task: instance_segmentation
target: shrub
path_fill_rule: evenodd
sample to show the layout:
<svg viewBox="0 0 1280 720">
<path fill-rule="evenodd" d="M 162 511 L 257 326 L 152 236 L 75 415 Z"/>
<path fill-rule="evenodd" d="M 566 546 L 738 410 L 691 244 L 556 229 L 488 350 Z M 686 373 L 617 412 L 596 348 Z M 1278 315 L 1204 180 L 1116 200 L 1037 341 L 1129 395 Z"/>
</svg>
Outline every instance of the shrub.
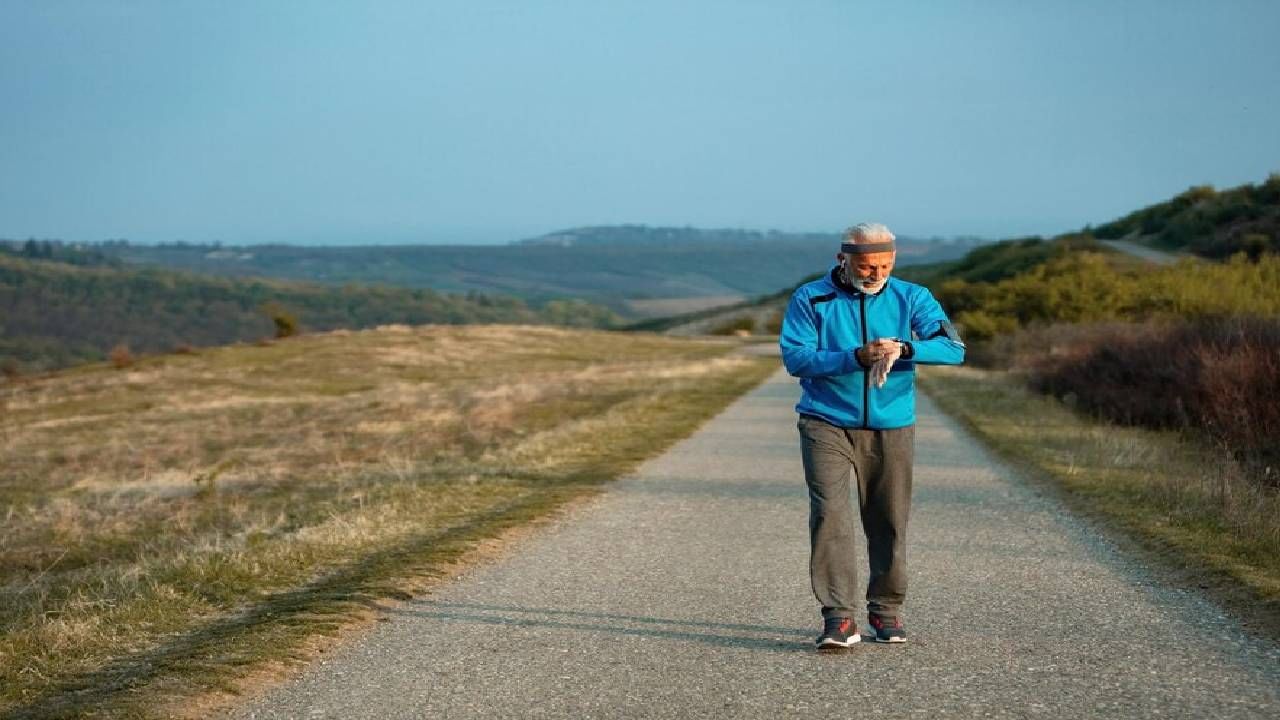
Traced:
<svg viewBox="0 0 1280 720">
<path fill-rule="evenodd" d="M 560 299 L 546 302 L 540 310 L 542 316 L 547 323 L 575 327 L 613 327 L 621 323 L 621 317 L 607 308 L 576 299 Z"/>
<path fill-rule="evenodd" d="M 1244 233 L 1240 235 L 1238 242 L 1238 247 L 1240 251 L 1245 253 L 1247 257 L 1254 261 L 1259 260 L 1264 253 L 1280 249 L 1274 246 L 1271 238 L 1262 233 Z"/>
<path fill-rule="evenodd" d="M 1120 324 L 1048 328 L 1024 334 L 1010 351 L 1035 390 L 1073 399 L 1082 409 L 1116 422 L 1156 428 L 1178 428 L 1203 435 L 1233 452 L 1255 478 L 1280 490 L 1280 404 L 1274 401 L 1280 394 L 1280 318 L 1239 318 L 1223 320 L 1140 324 Z"/>
<path fill-rule="evenodd" d="M 272 313 L 272 318 L 275 328 L 275 338 L 282 338 L 292 337 L 298 333 L 298 324 L 296 318 L 292 315 L 282 310 L 278 310 Z"/>
<path fill-rule="evenodd" d="M 714 335 L 731 335 L 742 334 L 743 330 L 747 335 L 754 331 L 755 327 L 755 319 L 750 315 L 741 315 L 722 322 L 714 326 L 710 329 L 709 334 Z"/>
<path fill-rule="evenodd" d="M 1052 260 L 1022 274 L 994 283 L 945 282 L 938 290 L 936 296 L 972 340 L 982 340 L 1023 327 L 1064 322 L 1090 323 L 1160 319 L 1228 317 L 1238 315 L 1280 315 L 1280 256 L 1266 254 L 1253 263 L 1241 254 L 1222 264 L 1187 259 L 1158 269 L 1149 266 L 1133 267 L 1098 253 L 1077 253 Z"/>
<path fill-rule="evenodd" d="M 980 310 L 959 311 L 953 315 L 963 336 L 970 341 L 980 341 L 989 340 L 1013 332 L 1017 330 L 1017 319 L 1000 315 L 993 315 Z"/>
<path fill-rule="evenodd" d="M 135 360 L 128 346 L 122 343 L 113 347 L 108 356 L 110 361 L 115 368 L 122 369 L 132 366 Z"/>
</svg>

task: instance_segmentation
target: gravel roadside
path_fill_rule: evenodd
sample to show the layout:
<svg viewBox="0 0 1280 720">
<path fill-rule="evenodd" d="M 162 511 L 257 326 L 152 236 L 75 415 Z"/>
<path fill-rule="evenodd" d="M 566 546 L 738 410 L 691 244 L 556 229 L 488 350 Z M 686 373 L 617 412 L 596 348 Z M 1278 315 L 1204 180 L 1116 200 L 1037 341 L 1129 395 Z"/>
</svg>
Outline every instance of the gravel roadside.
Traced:
<svg viewBox="0 0 1280 720">
<path fill-rule="evenodd" d="M 1280 646 L 1248 636 L 1201 595 L 1163 586 L 1154 572 L 998 462 L 922 396 L 917 434 L 916 487 L 910 539 L 911 589 L 905 618 L 911 641 L 902 647 L 864 642 L 845 653 L 820 656 L 811 647 L 820 620 L 807 581 L 806 503 L 792 406 L 798 393 L 794 380 L 780 372 L 681 443 L 590 502 L 575 507 L 496 562 L 475 567 L 435 591 L 386 611 L 384 621 L 282 684 L 251 698 L 226 715 L 235 718 L 535 718 L 844 717 L 873 711 L 897 717 L 1192 718 L 1273 718 L 1280 715 Z"/>
</svg>

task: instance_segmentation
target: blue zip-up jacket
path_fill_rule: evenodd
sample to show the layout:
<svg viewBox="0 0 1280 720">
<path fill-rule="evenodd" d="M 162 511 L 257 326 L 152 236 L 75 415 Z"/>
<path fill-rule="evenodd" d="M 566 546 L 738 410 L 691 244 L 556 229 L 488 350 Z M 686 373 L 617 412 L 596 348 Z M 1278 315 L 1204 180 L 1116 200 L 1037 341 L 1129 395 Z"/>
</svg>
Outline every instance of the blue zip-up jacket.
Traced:
<svg viewBox="0 0 1280 720">
<path fill-rule="evenodd" d="M 966 350 L 943 310 L 927 288 L 890 276 L 879 293 L 869 295 L 837 285 L 833 280 L 835 269 L 824 277 L 798 287 L 791 299 L 783 320 L 779 341 L 784 365 L 790 374 L 801 379 L 802 396 L 796 412 L 819 417 L 839 427 L 886 429 L 905 427 L 915 423 L 915 364 L 962 364 Z M 854 355 L 855 350 L 868 342 L 880 338 L 896 338 L 909 343 L 911 349 L 893 365 L 884 386 L 876 389 L 870 381 L 869 368 L 863 368 Z"/>
</svg>

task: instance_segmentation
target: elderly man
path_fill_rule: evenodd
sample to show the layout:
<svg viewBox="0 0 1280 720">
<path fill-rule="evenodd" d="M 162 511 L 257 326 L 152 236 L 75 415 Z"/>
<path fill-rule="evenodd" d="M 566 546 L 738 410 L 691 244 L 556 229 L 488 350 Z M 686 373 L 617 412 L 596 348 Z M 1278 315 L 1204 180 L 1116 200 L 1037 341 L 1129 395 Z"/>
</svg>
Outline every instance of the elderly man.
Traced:
<svg viewBox="0 0 1280 720">
<path fill-rule="evenodd" d="M 850 470 L 855 473 L 862 526 L 866 537 L 870 568 L 866 599 L 870 629 L 877 642 L 900 643 L 907 641 L 901 616 L 907 588 L 905 544 L 911 494 L 915 412 L 914 375 L 916 364 L 960 364 L 964 357 L 964 346 L 943 310 L 926 288 L 890 276 L 896 257 L 894 236 L 883 224 L 863 223 L 848 230 L 830 274 L 797 288 L 789 303 L 780 332 L 781 353 L 788 372 L 798 378 L 803 393 L 797 407 L 804 471 L 810 499 L 810 577 L 825 622 L 817 643 L 820 650 L 846 648 L 862 639 L 854 615 L 857 578 L 854 519 L 850 499 Z"/>
</svg>

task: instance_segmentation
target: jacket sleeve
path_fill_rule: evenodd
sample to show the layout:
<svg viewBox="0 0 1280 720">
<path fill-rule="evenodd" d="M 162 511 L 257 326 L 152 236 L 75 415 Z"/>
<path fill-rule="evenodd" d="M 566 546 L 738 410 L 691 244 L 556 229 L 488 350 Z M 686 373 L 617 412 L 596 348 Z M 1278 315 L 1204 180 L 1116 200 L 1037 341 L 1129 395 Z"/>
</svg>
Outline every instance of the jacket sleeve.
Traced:
<svg viewBox="0 0 1280 720">
<path fill-rule="evenodd" d="M 921 287 L 914 297 L 912 304 L 911 327 L 918 339 L 911 342 L 913 352 L 912 358 L 915 362 L 923 364 L 941 364 L 958 365 L 964 361 L 965 346 L 938 302 L 927 288 Z"/>
<path fill-rule="evenodd" d="M 852 350 L 818 350 L 818 332 L 816 312 L 802 292 L 798 291 L 791 298 L 784 316 L 779 338 L 779 343 L 784 364 L 790 375 L 803 378 L 843 375 L 860 368 L 857 363 Z"/>
</svg>

